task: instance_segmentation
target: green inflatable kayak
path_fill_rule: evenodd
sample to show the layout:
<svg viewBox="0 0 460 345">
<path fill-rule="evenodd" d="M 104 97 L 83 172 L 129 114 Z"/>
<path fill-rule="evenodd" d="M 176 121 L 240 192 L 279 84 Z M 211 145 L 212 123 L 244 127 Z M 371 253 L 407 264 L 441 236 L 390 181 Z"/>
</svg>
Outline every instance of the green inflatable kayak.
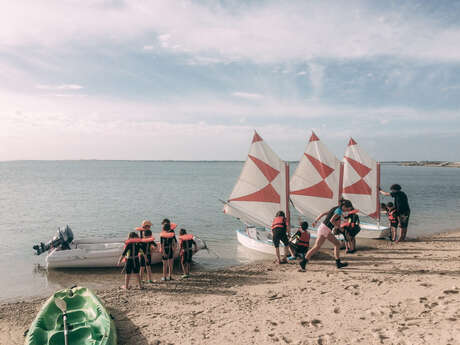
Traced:
<svg viewBox="0 0 460 345">
<path fill-rule="evenodd" d="M 86 288 L 82 287 L 73 287 L 75 288 L 61 290 L 57 292 L 46 301 L 33 322 L 26 337 L 25 345 L 65 345 L 62 304 L 64 304 L 66 309 L 66 323 L 68 331 L 67 341 L 69 345 L 116 345 L 117 341 L 116 329 L 113 320 L 100 301 L 93 292 Z M 62 299 L 65 303 L 56 300 Z M 61 307 L 57 306 L 61 303 Z"/>
</svg>

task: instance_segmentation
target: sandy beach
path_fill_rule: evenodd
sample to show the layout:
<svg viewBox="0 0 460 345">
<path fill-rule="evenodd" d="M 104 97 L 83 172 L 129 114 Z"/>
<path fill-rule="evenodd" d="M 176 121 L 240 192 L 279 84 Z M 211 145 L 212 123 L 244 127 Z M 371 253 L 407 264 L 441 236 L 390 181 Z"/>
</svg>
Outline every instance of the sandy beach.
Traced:
<svg viewBox="0 0 460 345">
<path fill-rule="evenodd" d="M 266 262 L 209 272 L 198 272 L 186 281 L 176 280 L 171 282 L 150 284 L 142 291 L 134 289 L 126 292 L 116 288 L 96 291 L 114 317 L 118 332 L 119 344 L 139 345 L 182 344 L 449 344 L 460 344 L 460 230 L 399 244 L 380 241 L 373 247 L 366 247 L 354 254 L 344 256 L 351 266 L 342 270 L 337 270 L 332 259 L 332 250 L 324 250 L 312 260 L 305 273 L 297 272 L 298 265 L 289 264 L 280 266 Z M 46 298 L 36 298 L 28 301 L 20 301 L 0 305 L 0 345 L 23 344 L 23 335 Z"/>
</svg>

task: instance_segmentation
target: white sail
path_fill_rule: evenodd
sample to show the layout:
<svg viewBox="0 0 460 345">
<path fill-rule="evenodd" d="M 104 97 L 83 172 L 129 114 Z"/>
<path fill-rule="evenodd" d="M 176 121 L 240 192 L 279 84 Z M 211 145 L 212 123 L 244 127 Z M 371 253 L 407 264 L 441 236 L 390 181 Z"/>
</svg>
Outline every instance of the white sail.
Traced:
<svg viewBox="0 0 460 345">
<path fill-rule="evenodd" d="M 224 213 L 228 214 L 240 219 L 247 224 L 269 227 L 276 213 L 281 210 L 288 214 L 288 189 L 287 183 L 289 176 L 287 164 L 278 157 L 256 132 L 255 132 L 249 152 L 248 157 L 244 165 L 238 180 L 224 208 Z"/>
<path fill-rule="evenodd" d="M 303 215 L 309 214 L 315 216 L 337 205 L 340 197 L 341 162 L 332 154 L 313 132 L 306 147 L 305 151 L 300 160 L 296 170 L 293 175 L 290 182 L 290 197 L 296 209 Z"/>
<path fill-rule="evenodd" d="M 343 186 L 342 194 L 344 198 L 350 200 L 355 208 L 359 210 L 361 213 L 377 219 L 379 219 L 380 215 L 379 190 L 380 186 L 380 165 L 373 159 L 351 138 L 348 145 L 343 161 L 344 165 Z"/>
</svg>

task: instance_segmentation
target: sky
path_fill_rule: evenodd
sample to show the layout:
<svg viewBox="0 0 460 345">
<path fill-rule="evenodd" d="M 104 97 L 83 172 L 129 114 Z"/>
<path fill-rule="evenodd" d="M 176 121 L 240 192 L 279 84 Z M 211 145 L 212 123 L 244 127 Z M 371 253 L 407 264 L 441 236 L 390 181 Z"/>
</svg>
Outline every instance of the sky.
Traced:
<svg viewBox="0 0 460 345">
<path fill-rule="evenodd" d="M 29 159 L 40 160 L 83 159 L 196 160 L 244 160 L 255 129 L 282 159 L 299 160 L 312 130 L 341 159 L 350 135 L 377 160 L 460 160 L 460 1 L 310 1 L 306 0 L 268 1 L 92 0 L 60 0 L 8 1 L 0 0 L 0 161 Z"/>
</svg>

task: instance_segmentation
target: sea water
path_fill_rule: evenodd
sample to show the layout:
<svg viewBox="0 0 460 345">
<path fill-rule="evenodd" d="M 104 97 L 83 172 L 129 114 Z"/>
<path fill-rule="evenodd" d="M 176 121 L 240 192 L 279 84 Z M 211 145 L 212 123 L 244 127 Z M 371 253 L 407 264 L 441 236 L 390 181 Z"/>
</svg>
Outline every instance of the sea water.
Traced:
<svg viewBox="0 0 460 345">
<path fill-rule="evenodd" d="M 153 221 L 153 232 L 159 232 L 161 220 L 166 217 L 207 241 L 210 252 L 201 251 L 195 259 L 198 269 L 213 269 L 257 260 L 264 257 L 237 244 L 235 230 L 242 226 L 237 220 L 223 214 L 220 199 L 227 199 L 239 175 L 243 162 L 186 162 L 142 161 L 19 161 L 15 162 L 0 162 L 0 254 L 0 300 L 48 294 L 55 289 L 82 283 L 94 288 L 122 283 L 121 271 L 111 269 L 46 271 L 43 267 L 46 254 L 35 256 L 32 245 L 50 240 L 58 228 L 69 224 L 76 238 L 91 237 L 124 237 L 145 219 Z M 407 167 L 393 165 L 382 165 L 382 188 L 387 191 L 392 183 L 400 183 L 408 196 L 412 211 L 408 235 L 412 237 L 458 228 L 460 223 L 460 169 L 450 168 Z M 291 163 L 291 173 L 295 170 L 296 163 Z"/>
</svg>

